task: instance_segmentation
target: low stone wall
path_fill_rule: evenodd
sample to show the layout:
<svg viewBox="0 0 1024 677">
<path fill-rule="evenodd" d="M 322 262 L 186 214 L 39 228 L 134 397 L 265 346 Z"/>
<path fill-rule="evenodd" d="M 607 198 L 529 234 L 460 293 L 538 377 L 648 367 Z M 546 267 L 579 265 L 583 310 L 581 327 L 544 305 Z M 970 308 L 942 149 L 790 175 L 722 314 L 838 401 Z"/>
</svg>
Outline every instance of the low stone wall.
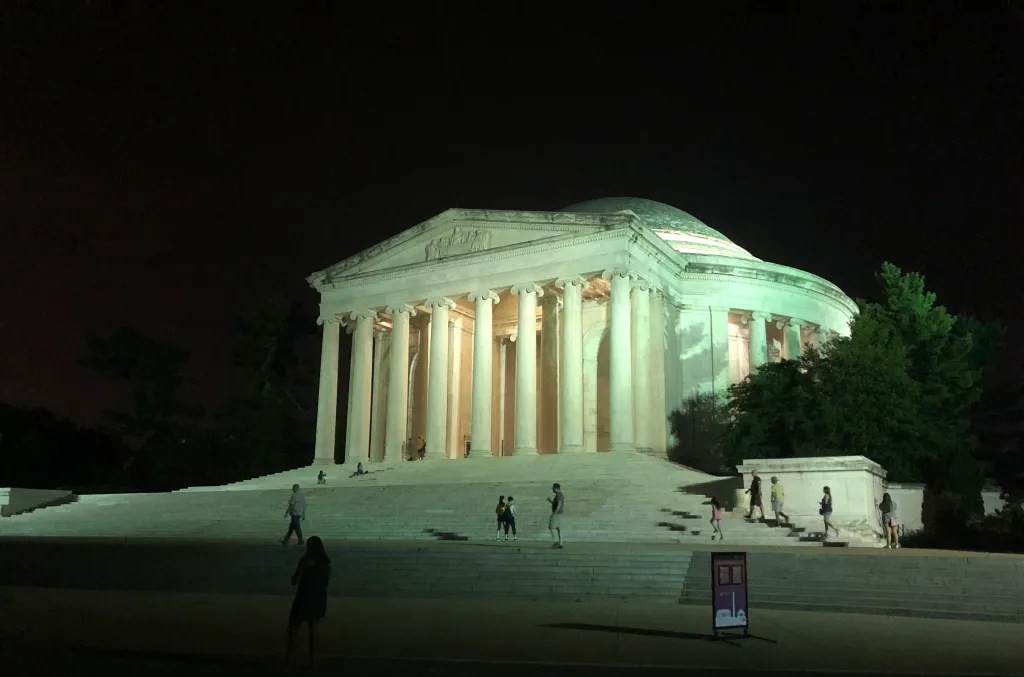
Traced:
<svg viewBox="0 0 1024 677">
<path fill-rule="evenodd" d="M 841 457 L 818 457 L 779 459 L 747 459 L 736 469 L 742 474 L 744 487 L 736 492 L 736 506 L 745 510 L 749 508 L 749 497 L 744 493 L 750 485 L 753 471 L 757 471 L 761 479 L 764 509 L 770 514 L 770 480 L 772 476 L 778 477 L 784 488 L 786 513 L 794 517 L 817 516 L 823 486 L 829 486 L 832 491 L 835 523 L 865 523 L 877 534 L 882 536 L 881 515 L 876 507 L 886 492 L 890 493 L 897 506 L 897 513 L 906 531 L 922 529 L 923 484 L 903 483 L 890 483 L 886 481 L 887 471 L 878 464 L 862 456 Z M 982 493 L 986 515 L 993 514 L 1005 505 L 997 488 L 986 488 Z"/>
<path fill-rule="evenodd" d="M 746 459 L 737 469 L 743 476 L 744 489 L 737 493 L 737 502 L 740 507 L 749 508 L 749 497 L 744 492 L 750 486 L 753 472 L 757 472 L 762 480 L 762 493 L 764 509 L 770 514 L 771 477 L 777 477 L 784 488 L 785 513 L 794 517 L 818 516 L 823 486 L 829 486 L 833 497 L 835 523 L 866 523 L 881 536 L 882 531 L 876 507 L 883 494 L 886 472 L 880 465 L 862 456 L 844 456 L 777 459 Z"/>
<path fill-rule="evenodd" d="M 75 494 L 66 490 L 55 490 L 16 488 L 0 488 L 0 517 L 6 517 L 41 508 L 72 502 L 76 499 Z"/>
<path fill-rule="evenodd" d="M 897 504 L 897 513 L 906 531 L 915 531 L 923 528 L 922 513 L 924 494 L 924 485 L 913 483 L 891 483 L 886 485 L 886 490 Z M 982 493 L 983 502 L 986 515 L 992 515 L 1005 506 L 1005 502 L 1000 496 L 1000 490 L 996 488 L 985 488 Z"/>
</svg>

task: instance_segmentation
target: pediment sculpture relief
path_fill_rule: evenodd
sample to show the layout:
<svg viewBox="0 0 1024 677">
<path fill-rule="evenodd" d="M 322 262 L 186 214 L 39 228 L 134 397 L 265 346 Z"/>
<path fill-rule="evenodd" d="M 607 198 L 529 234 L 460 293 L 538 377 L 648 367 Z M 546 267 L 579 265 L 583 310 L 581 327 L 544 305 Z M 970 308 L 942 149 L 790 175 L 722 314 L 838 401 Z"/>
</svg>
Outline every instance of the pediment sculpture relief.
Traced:
<svg viewBox="0 0 1024 677">
<path fill-rule="evenodd" d="M 430 241 L 425 248 L 427 261 L 485 250 L 491 246 L 491 233 L 486 230 L 463 230 L 455 229 L 449 233 Z"/>
</svg>

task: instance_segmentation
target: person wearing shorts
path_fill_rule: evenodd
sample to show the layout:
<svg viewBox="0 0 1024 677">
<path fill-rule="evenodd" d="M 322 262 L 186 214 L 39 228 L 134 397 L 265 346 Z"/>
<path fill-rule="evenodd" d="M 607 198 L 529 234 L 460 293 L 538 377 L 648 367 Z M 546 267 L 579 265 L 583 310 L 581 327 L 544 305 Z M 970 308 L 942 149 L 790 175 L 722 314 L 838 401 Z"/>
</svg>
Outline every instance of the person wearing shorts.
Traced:
<svg viewBox="0 0 1024 677">
<path fill-rule="evenodd" d="M 779 482 L 778 478 L 773 476 L 771 480 L 770 496 L 771 506 L 776 518 L 776 523 L 779 525 L 783 524 L 783 518 L 786 524 L 790 522 L 789 518 L 784 511 L 784 487 Z"/>
<path fill-rule="evenodd" d="M 549 530 L 555 540 L 552 547 L 560 549 L 563 548 L 562 527 L 562 516 L 564 513 L 564 506 L 565 500 L 559 483 L 554 483 L 552 487 L 553 496 L 547 499 L 551 505 L 552 511 L 549 520 Z"/>
</svg>

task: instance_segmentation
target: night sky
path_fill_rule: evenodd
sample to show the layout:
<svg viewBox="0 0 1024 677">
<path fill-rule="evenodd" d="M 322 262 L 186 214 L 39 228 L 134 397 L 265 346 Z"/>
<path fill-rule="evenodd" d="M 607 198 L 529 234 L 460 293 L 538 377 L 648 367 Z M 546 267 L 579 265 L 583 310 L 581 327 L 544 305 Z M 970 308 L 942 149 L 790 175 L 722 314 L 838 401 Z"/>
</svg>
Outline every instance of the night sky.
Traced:
<svg viewBox="0 0 1024 677">
<path fill-rule="evenodd" d="M 193 351 L 198 400 L 214 401 L 224 389 L 235 321 L 269 295 L 281 292 L 316 306 L 303 277 L 451 207 L 552 210 L 589 198 L 624 194 L 659 200 L 687 210 L 761 258 L 821 274 L 855 297 L 873 294 L 873 275 L 884 258 L 926 275 L 931 287 L 950 308 L 1023 329 L 1019 230 L 1024 220 L 1024 15 L 971 12 L 795 13 L 795 3 L 738 3 L 717 14 L 662 13 L 595 3 L 570 11 L 519 3 L 488 3 L 487 15 L 462 3 L 381 4 L 375 15 L 318 3 L 277 15 L 253 13 L 252 3 L 184 10 L 175 3 L 38 2 L 0 12 L 0 401 L 41 406 L 90 422 L 115 392 L 77 365 L 85 334 L 129 325 Z M 1008 368 L 1021 363 L 1020 353 L 1003 356 Z"/>
</svg>

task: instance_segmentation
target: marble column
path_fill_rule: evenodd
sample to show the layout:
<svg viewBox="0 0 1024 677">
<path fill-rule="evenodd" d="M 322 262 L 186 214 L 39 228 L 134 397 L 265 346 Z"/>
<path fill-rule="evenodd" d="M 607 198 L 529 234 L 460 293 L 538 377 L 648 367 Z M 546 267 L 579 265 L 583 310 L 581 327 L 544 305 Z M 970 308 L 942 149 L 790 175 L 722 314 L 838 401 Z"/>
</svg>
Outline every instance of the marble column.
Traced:
<svg viewBox="0 0 1024 677">
<path fill-rule="evenodd" d="M 768 362 L 768 346 L 767 339 L 766 322 L 772 319 L 771 314 L 758 311 L 752 313 L 749 321 L 750 335 L 750 367 L 752 373 Z"/>
<path fill-rule="evenodd" d="M 543 294 L 543 290 L 535 283 L 514 286 L 511 291 L 519 297 L 516 351 L 515 432 L 515 453 L 537 453 L 537 372 L 536 319 L 537 301 Z"/>
<path fill-rule="evenodd" d="M 354 350 L 352 350 L 351 338 L 350 340 L 348 379 L 346 394 L 346 415 L 345 420 L 346 424 L 344 450 L 351 448 L 351 427 L 347 423 L 352 420 L 352 389 Z M 346 317 L 340 321 L 347 336 L 351 337 L 355 329 L 355 323 L 351 319 Z"/>
<path fill-rule="evenodd" d="M 538 399 L 539 412 L 538 450 L 545 453 L 554 453 L 559 447 L 559 328 L 560 322 L 559 311 L 563 301 L 555 295 L 546 295 L 541 301 L 541 330 L 540 341 Z"/>
<path fill-rule="evenodd" d="M 329 317 L 323 323 L 322 351 L 320 368 L 315 447 L 313 463 L 318 464 L 334 464 L 336 431 L 339 352 L 340 324 L 337 317 Z"/>
<path fill-rule="evenodd" d="M 373 342 L 372 392 L 369 457 L 372 462 L 382 460 L 385 428 L 385 402 L 387 381 L 384 366 L 384 361 L 388 352 L 388 346 L 390 339 L 390 334 L 382 330 L 375 330 Z"/>
<path fill-rule="evenodd" d="M 625 451 L 634 449 L 632 366 L 633 360 L 631 340 L 631 281 L 627 272 L 616 270 L 603 272 L 602 277 L 611 281 L 611 322 L 609 346 L 610 359 L 609 380 L 610 402 L 610 451 Z"/>
<path fill-rule="evenodd" d="M 444 458 L 446 454 L 447 432 L 448 376 L 449 310 L 456 306 L 451 299 L 441 297 L 427 300 L 425 304 L 431 307 L 429 350 L 427 412 L 426 419 L 426 458 Z"/>
<path fill-rule="evenodd" d="M 790 318 L 784 323 L 784 328 L 786 339 L 786 359 L 795 360 L 800 358 L 803 350 L 802 334 L 801 329 L 805 323 L 802 319 Z"/>
<path fill-rule="evenodd" d="M 350 317 L 356 323 L 353 335 L 353 349 L 350 401 L 350 413 L 351 419 L 348 423 L 349 434 L 347 438 L 350 446 L 345 453 L 345 464 L 368 462 L 369 456 L 372 373 L 373 331 L 377 314 L 373 311 L 353 312 Z"/>
<path fill-rule="evenodd" d="M 556 284 L 563 289 L 562 372 L 560 383 L 561 404 L 560 409 L 561 416 L 559 453 L 575 453 L 584 451 L 583 414 L 583 365 L 582 308 L 582 293 L 589 283 L 581 276 L 559 279 Z"/>
<path fill-rule="evenodd" d="M 652 407 L 651 396 L 651 319 L 650 286 L 645 280 L 636 280 L 633 286 L 633 293 L 636 324 L 633 328 L 634 372 L 634 431 L 636 448 L 641 451 L 649 451 L 653 448 L 651 418 Z"/>
<path fill-rule="evenodd" d="M 445 457 L 451 459 L 463 457 L 464 445 L 460 436 L 461 428 L 461 366 L 462 348 L 461 344 L 462 332 L 462 318 L 458 317 L 454 320 L 449 320 L 448 349 L 448 387 L 447 392 L 448 402 L 447 409 L 448 421 L 446 427 L 447 440 L 445 451 Z"/>
<path fill-rule="evenodd" d="M 505 455 L 506 415 L 506 405 L 507 351 L 509 340 L 504 337 L 500 339 L 499 348 L 499 399 L 498 416 L 499 420 L 498 425 L 498 444 L 499 456 Z"/>
<path fill-rule="evenodd" d="M 409 305 L 401 304 L 386 307 L 392 317 L 391 348 L 389 364 L 389 377 L 384 461 L 389 463 L 403 461 L 403 450 L 407 437 L 408 415 L 410 319 L 416 311 Z"/>
<path fill-rule="evenodd" d="M 470 458 L 487 458 L 492 456 L 491 444 L 492 438 L 493 368 L 493 306 L 499 302 L 499 296 L 492 290 L 480 290 L 468 295 L 469 300 L 475 302 L 472 397 L 471 420 L 471 447 Z"/>
</svg>

